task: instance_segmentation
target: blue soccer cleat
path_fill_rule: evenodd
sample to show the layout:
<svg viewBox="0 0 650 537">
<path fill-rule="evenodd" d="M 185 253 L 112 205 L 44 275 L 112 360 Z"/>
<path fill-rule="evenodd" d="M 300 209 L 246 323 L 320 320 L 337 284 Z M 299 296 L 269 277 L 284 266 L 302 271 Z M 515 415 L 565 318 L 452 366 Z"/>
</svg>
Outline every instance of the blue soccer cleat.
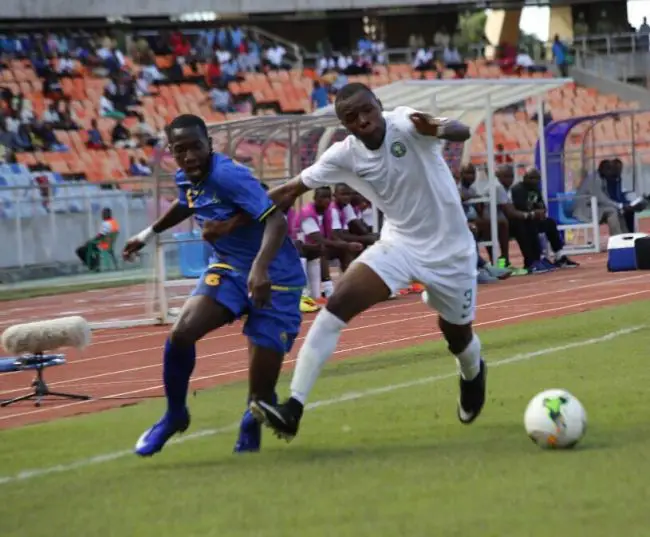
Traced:
<svg viewBox="0 0 650 537">
<path fill-rule="evenodd" d="M 251 412 L 247 409 L 243 416 L 240 427 L 239 434 L 233 452 L 236 453 L 251 453 L 260 451 L 261 441 L 261 424 L 255 420 Z"/>
<path fill-rule="evenodd" d="M 190 424 L 190 418 L 189 413 L 186 409 L 185 414 L 177 417 L 172 417 L 167 414 L 159 421 L 139 437 L 134 449 L 135 454 L 144 457 L 149 457 L 159 452 L 173 435 L 185 432 L 188 428 Z"/>
</svg>

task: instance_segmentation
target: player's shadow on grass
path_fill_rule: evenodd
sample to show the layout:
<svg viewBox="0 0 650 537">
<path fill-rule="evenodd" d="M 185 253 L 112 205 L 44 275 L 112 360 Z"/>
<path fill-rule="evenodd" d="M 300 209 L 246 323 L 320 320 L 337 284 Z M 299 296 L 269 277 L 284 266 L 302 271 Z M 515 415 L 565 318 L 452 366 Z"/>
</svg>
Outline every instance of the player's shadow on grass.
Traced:
<svg viewBox="0 0 650 537">
<path fill-rule="evenodd" d="M 379 355 L 371 355 L 350 361 L 346 360 L 336 362 L 336 367 L 325 368 L 322 372 L 321 377 L 337 378 L 362 373 L 383 371 L 440 359 L 449 359 L 449 363 L 453 365 L 448 353 L 443 347 L 437 344 L 433 344 L 422 349 L 387 353 Z"/>
</svg>

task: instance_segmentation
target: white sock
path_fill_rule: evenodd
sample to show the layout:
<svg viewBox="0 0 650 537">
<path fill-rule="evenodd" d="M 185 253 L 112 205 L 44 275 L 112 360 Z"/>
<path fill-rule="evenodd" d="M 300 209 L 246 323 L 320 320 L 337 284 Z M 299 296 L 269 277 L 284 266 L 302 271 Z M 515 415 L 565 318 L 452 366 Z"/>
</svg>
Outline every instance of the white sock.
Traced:
<svg viewBox="0 0 650 537">
<path fill-rule="evenodd" d="M 323 282 L 322 281 L 323 293 L 325 297 L 325 298 L 329 298 L 334 292 L 334 286 L 332 280 L 328 280 Z"/>
<path fill-rule="evenodd" d="M 321 294 L 321 260 L 318 258 L 306 262 L 306 271 L 309 289 L 310 289 L 310 296 L 314 299 L 319 299 Z"/>
<path fill-rule="evenodd" d="M 475 333 L 470 343 L 460 354 L 456 355 L 456 359 L 459 371 L 463 379 L 468 380 L 474 379 L 480 373 L 481 347 L 481 341 Z"/>
<path fill-rule="evenodd" d="M 346 326 L 344 322 L 326 309 L 321 309 L 306 337 L 305 341 L 298 354 L 297 362 L 291 384 L 291 393 L 293 398 L 298 400 L 304 405 L 325 363 L 333 353 L 337 345 L 341 331 Z"/>
</svg>

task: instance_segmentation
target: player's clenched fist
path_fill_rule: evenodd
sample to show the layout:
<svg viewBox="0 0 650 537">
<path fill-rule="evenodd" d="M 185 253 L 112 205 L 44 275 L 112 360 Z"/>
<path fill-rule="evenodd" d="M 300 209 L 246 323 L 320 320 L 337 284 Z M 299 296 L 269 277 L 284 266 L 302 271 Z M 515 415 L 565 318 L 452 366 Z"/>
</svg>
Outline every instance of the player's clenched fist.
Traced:
<svg viewBox="0 0 650 537">
<path fill-rule="evenodd" d="M 138 236 L 134 236 L 128 240 L 124 247 L 122 252 L 122 256 L 125 261 L 133 261 L 134 257 L 146 244 L 140 240 Z"/>
</svg>

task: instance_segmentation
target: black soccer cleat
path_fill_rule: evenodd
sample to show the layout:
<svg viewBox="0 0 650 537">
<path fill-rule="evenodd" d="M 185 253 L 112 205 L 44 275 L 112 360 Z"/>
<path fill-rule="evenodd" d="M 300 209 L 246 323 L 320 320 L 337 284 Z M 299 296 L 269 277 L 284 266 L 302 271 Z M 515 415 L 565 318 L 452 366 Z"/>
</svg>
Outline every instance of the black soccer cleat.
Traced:
<svg viewBox="0 0 650 537">
<path fill-rule="evenodd" d="M 290 441 L 296 436 L 303 411 L 303 405 L 294 398 L 290 398 L 285 403 L 277 405 L 272 405 L 263 401 L 252 401 L 249 406 L 251 412 L 257 421 L 271 428 L 277 437 L 285 440 Z"/>
<path fill-rule="evenodd" d="M 487 366 L 481 358 L 480 365 L 480 370 L 477 376 L 473 379 L 469 381 L 460 378 L 460 397 L 457 409 L 457 415 L 462 424 L 470 424 L 479 416 L 485 403 L 486 389 Z"/>
</svg>

